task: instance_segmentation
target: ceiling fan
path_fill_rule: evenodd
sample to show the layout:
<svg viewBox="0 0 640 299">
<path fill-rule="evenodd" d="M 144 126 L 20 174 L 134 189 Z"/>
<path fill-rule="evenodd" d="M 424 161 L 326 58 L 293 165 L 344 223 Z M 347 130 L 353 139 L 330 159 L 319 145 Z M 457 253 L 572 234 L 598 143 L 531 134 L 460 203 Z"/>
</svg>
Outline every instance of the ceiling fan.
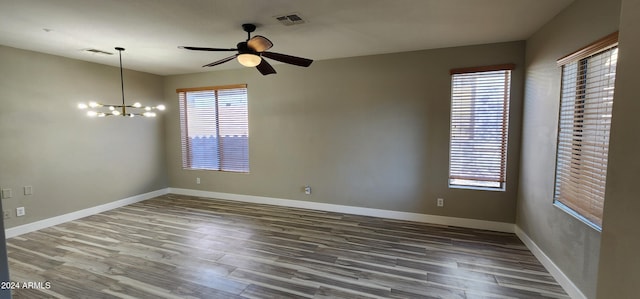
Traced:
<svg viewBox="0 0 640 299">
<path fill-rule="evenodd" d="M 212 51 L 216 52 L 235 51 L 239 53 L 202 66 L 204 67 L 212 67 L 232 60 L 237 57 L 238 62 L 244 66 L 251 67 L 255 66 L 262 75 L 272 74 L 276 73 L 275 69 L 263 58 L 266 57 L 281 62 L 298 66 L 308 67 L 314 60 L 294 56 L 267 51 L 273 46 L 273 43 L 265 37 L 258 35 L 251 37 L 251 32 L 255 31 L 257 25 L 251 24 L 243 24 L 242 27 L 247 34 L 247 40 L 238 43 L 236 48 L 214 48 L 200 47 L 180 46 L 179 48 L 198 51 Z"/>
</svg>

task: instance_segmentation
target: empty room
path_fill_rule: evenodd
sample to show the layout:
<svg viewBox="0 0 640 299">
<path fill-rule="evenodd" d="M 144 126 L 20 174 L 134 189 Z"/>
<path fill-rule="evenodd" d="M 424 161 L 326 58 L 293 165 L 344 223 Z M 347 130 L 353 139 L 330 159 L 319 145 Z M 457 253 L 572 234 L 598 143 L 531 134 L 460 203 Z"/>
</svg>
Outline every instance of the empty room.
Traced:
<svg viewBox="0 0 640 299">
<path fill-rule="evenodd" d="M 640 179 L 640 126 L 634 120 L 640 107 L 636 91 L 640 61 L 640 0 L 367 0 L 271 1 L 249 0 L 81 0 L 25 1 L 0 0 L 0 192 L 4 219 L 0 247 L 0 298 L 637 298 L 640 275 L 640 199 L 634 186 Z"/>
</svg>

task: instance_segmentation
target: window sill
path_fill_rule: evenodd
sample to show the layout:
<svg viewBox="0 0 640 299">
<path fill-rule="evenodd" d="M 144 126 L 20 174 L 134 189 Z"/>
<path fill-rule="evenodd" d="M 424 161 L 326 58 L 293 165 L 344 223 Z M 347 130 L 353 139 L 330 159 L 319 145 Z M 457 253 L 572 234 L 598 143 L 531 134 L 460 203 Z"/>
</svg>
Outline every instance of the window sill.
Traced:
<svg viewBox="0 0 640 299">
<path fill-rule="evenodd" d="M 558 201 L 554 201 L 553 205 L 557 208 L 568 214 L 573 217 L 582 222 L 593 229 L 599 232 L 602 232 L 602 228 L 596 224 L 587 219 L 573 210 L 567 206 Z"/>
<path fill-rule="evenodd" d="M 451 189 L 466 189 L 470 190 L 489 191 L 495 191 L 502 192 L 506 191 L 506 188 L 502 187 L 503 188 L 491 187 L 472 186 L 460 185 L 453 185 L 449 184 L 448 187 Z"/>
<path fill-rule="evenodd" d="M 247 171 L 240 171 L 222 170 L 214 169 L 200 168 L 196 168 L 184 167 L 181 169 L 185 170 L 194 171 L 204 171 L 222 173 L 229 173 L 244 174 L 248 174 L 251 172 Z"/>
</svg>

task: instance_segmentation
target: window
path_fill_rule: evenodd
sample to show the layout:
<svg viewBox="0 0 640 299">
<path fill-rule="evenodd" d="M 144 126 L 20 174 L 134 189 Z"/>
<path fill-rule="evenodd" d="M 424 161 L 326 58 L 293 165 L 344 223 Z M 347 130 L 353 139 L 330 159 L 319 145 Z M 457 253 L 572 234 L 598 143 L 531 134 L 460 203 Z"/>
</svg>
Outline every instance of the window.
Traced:
<svg viewBox="0 0 640 299">
<path fill-rule="evenodd" d="M 249 164 L 248 145 L 249 139 L 247 89 L 245 84 L 228 86 L 182 89 L 177 90 L 180 106 L 181 143 L 182 149 L 182 164 L 184 169 L 198 169 L 237 172 L 249 172 Z"/>
<path fill-rule="evenodd" d="M 562 68 L 562 88 L 561 92 L 555 181 L 554 204 L 596 229 L 601 230 L 605 189 L 610 129 L 614 96 L 614 86 L 618 53 L 617 44 L 617 32 L 557 61 Z"/>
<path fill-rule="evenodd" d="M 452 80 L 452 91 L 449 163 L 449 186 L 453 188 L 473 188 L 497 190 L 504 190 L 506 181 L 506 164 L 511 74 L 514 64 L 451 70 Z"/>
</svg>

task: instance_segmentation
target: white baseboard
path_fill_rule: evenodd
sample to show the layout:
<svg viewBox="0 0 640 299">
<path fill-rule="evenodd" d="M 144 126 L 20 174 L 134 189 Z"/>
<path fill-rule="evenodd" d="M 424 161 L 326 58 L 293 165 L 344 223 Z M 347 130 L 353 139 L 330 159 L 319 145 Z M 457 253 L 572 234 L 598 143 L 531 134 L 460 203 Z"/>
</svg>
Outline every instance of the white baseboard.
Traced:
<svg viewBox="0 0 640 299">
<path fill-rule="evenodd" d="M 515 233 L 523 242 L 534 255 L 543 265 L 563 288 L 572 299 L 588 299 L 580 290 L 561 270 L 524 231 L 521 230 L 519 226 L 515 225 Z"/>
<path fill-rule="evenodd" d="M 130 197 L 105 204 L 81 210 L 26 224 L 6 229 L 5 232 L 6 238 L 10 238 L 34 231 L 63 223 L 92 215 L 127 205 L 160 196 L 168 193 L 169 188 L 166 188 Z"/>
<path fill-rule="evenodd" d="M 169 188 L 169 193 L 209 198 L 213 198 L 245 202 L 310 209 L 359 215 L 411 221 L 443 225 L 463 227 L 513 233 L 514 231 L 514 224 L 510 223 L 499 222 L 460 218 L 405 212 L 350 206 L 313 202 L 257 196 L 225 193 L 198 190 L 175 188 Z"/>
</svg>

